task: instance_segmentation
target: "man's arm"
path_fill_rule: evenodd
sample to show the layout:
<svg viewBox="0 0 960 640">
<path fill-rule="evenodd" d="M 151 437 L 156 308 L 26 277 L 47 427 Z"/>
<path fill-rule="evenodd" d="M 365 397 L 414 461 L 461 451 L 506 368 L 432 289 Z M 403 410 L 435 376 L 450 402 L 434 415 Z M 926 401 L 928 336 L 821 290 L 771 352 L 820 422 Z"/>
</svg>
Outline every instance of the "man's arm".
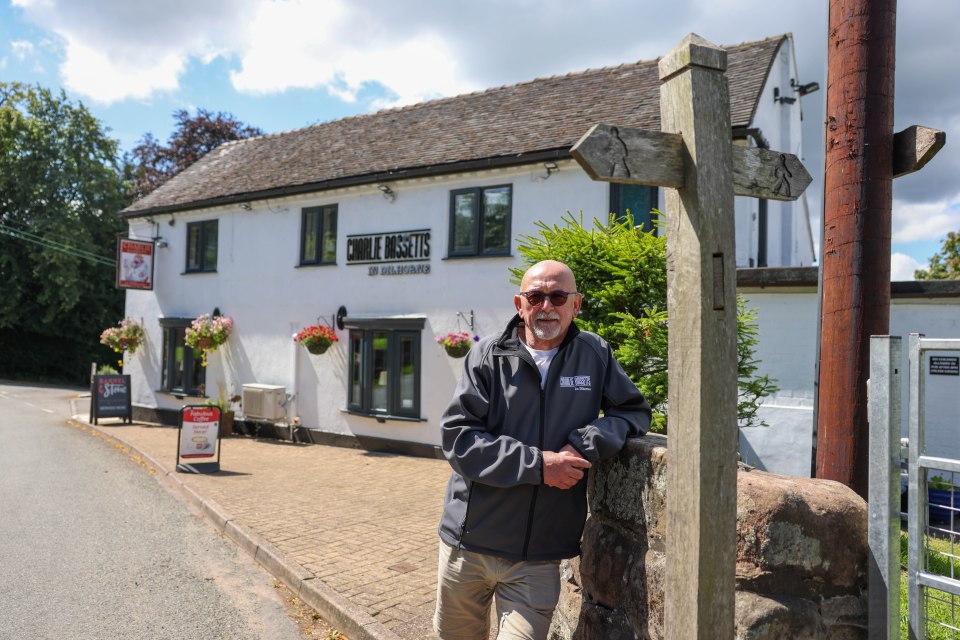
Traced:
<svg viewBox="0 0 960 640">
<path fill-rule="evenodd" d="M 442 452 L 455 471 L 468 480 L 505 488 L 522 484 L 539 484 L 544 480 L 543 453 L 539 448 L 528 445 L 515 438 L 505 435 L 496 436 L 488 432 L 487 419 L 495 374 L 485 362 L 483 349 L 471 349 L 466 359 L 463 374 L 450 404 L 441 419 Z"/>
<path fill-rule="evenodd" d="M 649 429 L 652 414 L 649 404 L 616 360 L 610 346 L 606 343 L 606 374 L 604 378 L 601 407 L 603 411 L 603 415 L 581 428 L 572 431 L 568 438 L 569 444 L 585 458 L 594 462 L 615 456 L 623 447 L 627 438 L 642 435 Z"/>
</svg>

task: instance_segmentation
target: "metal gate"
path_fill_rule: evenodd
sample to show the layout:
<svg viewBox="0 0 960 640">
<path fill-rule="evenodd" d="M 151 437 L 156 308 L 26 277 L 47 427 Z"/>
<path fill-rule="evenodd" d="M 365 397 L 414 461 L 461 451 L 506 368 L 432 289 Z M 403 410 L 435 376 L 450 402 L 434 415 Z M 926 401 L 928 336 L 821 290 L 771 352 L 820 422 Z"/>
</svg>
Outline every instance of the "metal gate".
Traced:
<svg viewBox="0 0 960 640">
<path fill-rule="evenodd" d="M 907 495 L 907 595 L 906 636 L 911 640 L 960 640 L 960 457 L 944 457 L 928 446 L 931 433 L 960 444 L 960 411 L 947 412 L 951 419 L 926 420 L 927 390 L 930 376 L 959 376 L 947 379 L 954 395 L 936 398 L 937 402 L 960 405 L 960 340 L 934 340 L 912 333 L 909 341 Z M 871 340 L 869 538 L 871 556 L 869 566 L 869 637 L 873 640 L 892 640 L 901 637 L 900 545 L 901 541 L 901 460 L 900 451 L 902 368 L 901 339 L 894 336 L 875 336 Z"/>
</svg>

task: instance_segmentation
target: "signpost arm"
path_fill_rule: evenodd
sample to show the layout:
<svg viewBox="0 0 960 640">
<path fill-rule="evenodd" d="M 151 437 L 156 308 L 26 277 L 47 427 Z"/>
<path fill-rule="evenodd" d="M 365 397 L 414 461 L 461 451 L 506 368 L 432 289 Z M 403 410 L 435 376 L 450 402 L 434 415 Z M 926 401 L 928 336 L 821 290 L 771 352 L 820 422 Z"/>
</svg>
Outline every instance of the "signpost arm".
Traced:
<svg viewBox="0 0 960 640">
<path fill-rule="evenodd" d="M 668 640 L 708 639 L 721 640 L 734 638 L 734 608 L 736 521 L 737 382 L 734 205 L 729 97 L 725 75 L 727 53 L 693 33 L 659 62 L 661 82 L 661 119 L 664 132 L 682 134 L 685 177 L 682 188 L 666 190 L 669 339 L 669 462 L 667 476 L 667 551 L 665 629 Z"/>
</svg>

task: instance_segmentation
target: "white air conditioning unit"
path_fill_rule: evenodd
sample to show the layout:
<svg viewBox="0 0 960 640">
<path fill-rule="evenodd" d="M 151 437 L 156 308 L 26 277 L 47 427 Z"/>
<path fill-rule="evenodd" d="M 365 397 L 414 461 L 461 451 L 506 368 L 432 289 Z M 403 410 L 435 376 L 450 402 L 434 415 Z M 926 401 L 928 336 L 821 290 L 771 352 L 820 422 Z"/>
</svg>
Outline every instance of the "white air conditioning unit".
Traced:
<svg viewBox="0 0 960 640">
<path fill-rule="evenodd" d="M 285 388 L 281 386 L 258 384 L 243 384 L 242 389 L 242 410 L 245 417 L 257 419 L 274 420 L 282 418 L 284 413 L 283 405 L 286 398 Z"/>
</svg>

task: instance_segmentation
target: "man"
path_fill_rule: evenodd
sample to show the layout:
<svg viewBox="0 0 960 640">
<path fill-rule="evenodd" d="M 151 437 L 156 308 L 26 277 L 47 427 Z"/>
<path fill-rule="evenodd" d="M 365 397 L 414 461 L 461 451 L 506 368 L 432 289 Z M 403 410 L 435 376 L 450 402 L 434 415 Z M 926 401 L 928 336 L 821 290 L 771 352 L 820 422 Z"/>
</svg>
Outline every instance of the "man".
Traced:
<svg viewBox="0 0 960 640">
<path fill-rule="evenodd" d="M 499 639 L 545 640 L 559 595 L 559 560 L 578 555 L 587 509 L 585 471 L 594 462 L 616 455 L 628 437 L 644 434 L 650 423 L 650 407 L 615 359 L 609 345 L 597 335 L 581 331 L 572 323 L 583 301 L 572 272 L 563 262 L 545 261 L 532 266 L 524 275 L 514 302 L 518 312 L 501 336 L 484 338 L 470 352 L 453 399 L 442 420 L 442 448 L 453 470 L 445 495 L 445 507 L 440 526 L 440 557 L 438 595 L 434 626 L 442 640 L 487 640 L 491 599 L 496 594 Z"/>
</svg>

